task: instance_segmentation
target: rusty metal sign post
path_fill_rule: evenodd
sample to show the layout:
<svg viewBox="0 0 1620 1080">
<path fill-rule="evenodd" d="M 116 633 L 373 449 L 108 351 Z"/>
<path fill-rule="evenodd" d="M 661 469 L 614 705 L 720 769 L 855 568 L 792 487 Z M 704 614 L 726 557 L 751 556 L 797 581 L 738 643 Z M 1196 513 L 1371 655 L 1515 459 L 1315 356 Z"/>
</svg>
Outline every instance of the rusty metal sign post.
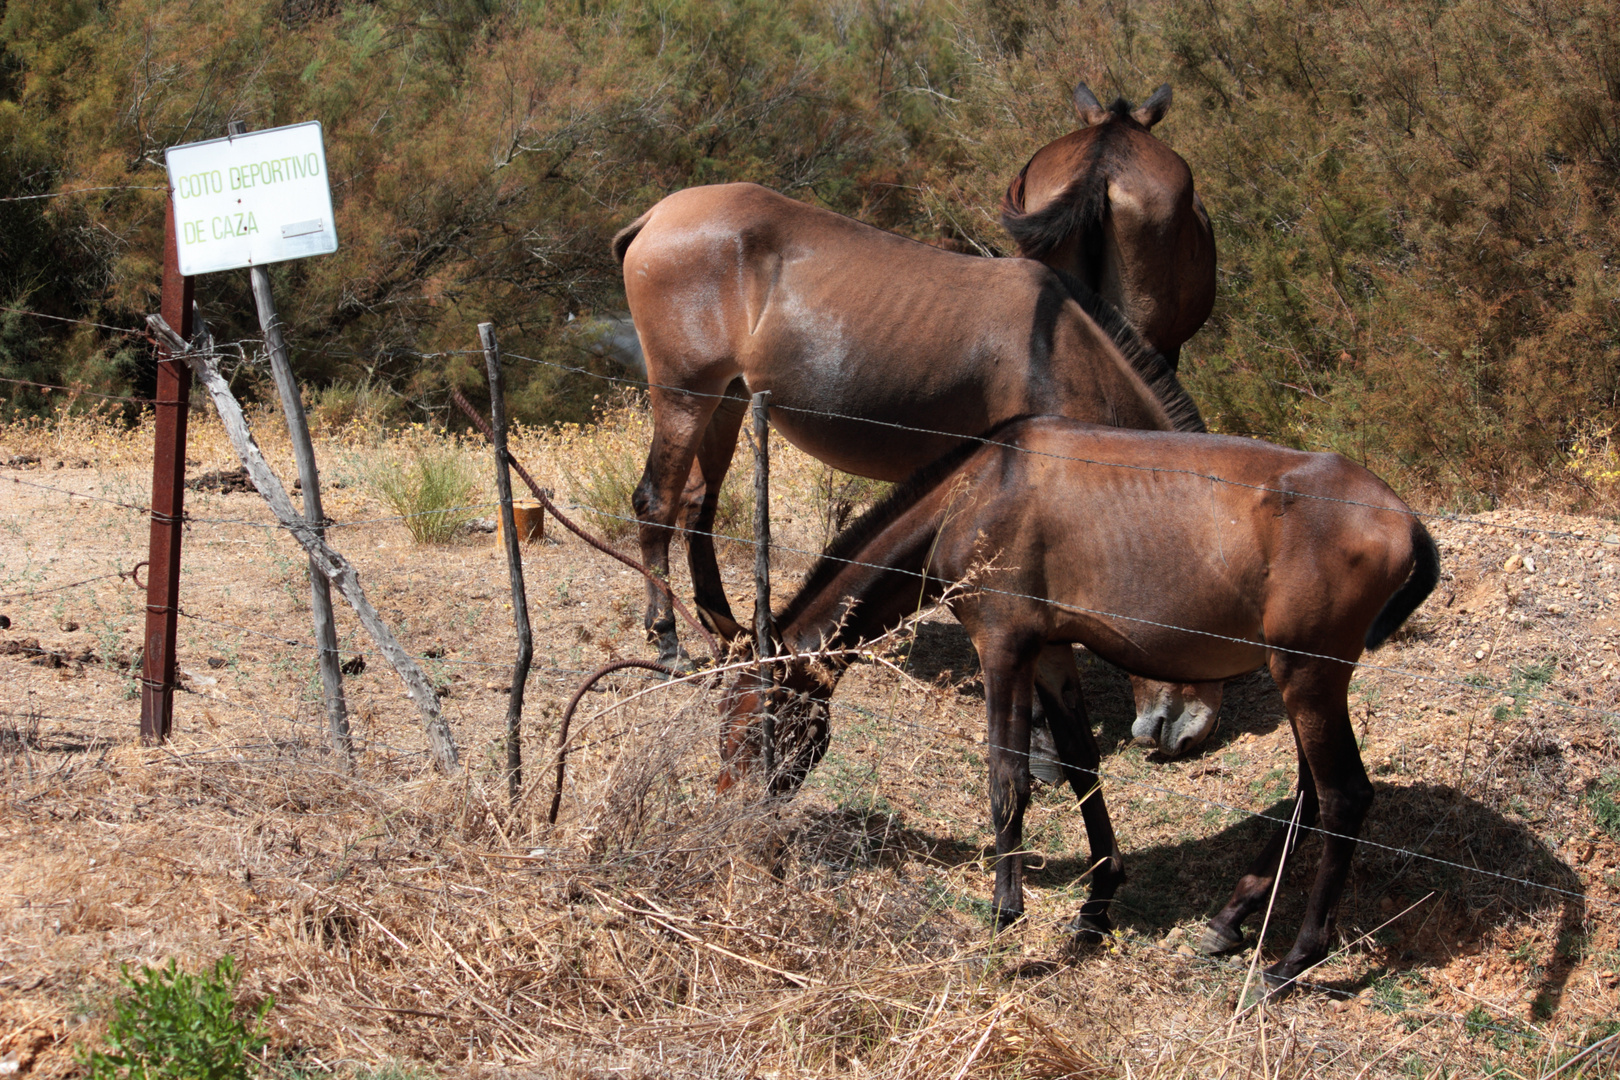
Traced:
<svg viewBox="0 0 1620 1080">
<path fill-rule="evenodd" d="M 181 554 L 186 434 L 192 374 L 185 361 L 173 357 L 166 345 L 159 344 L 155 401 L 155 437 L 148 563 L 147 611 L 143 653 L 140 735 L 145 744 L 166 741 L 171 730 L 175 678 L 179 579 Z M 192 334 L 193 278 L 180 274 L 173 199 L 166 198 L 164 253 L 161 310 L 166 321 L 188 340 Z"/>
<path fill-rule="evenodd" d="M 193 334 L 193 279 L 181 270 L 203 273 L 251 266 L 255 294 L 296 448 L 303 417 L 262 265 L 336 251 L 337 241 L 320 124 L 312 122 L 248 134 L 238 121 L 225 138 L 167 148 L 165 156 L 169 180 L 166 202 L 161 317 L 183 343 Z M 193 371 L 174 354 L 174 342 L 159 340 L 146 632 L 143 651 L 141 737 L 145 743 L 165 742 L 172 730 L 183 512 L 186 428 Z M 339 751 L 350 752 L 327 582 L 312 572 L 312 594 L 332 740 Z M 299 462 L 307 511 L 319 530 L 322 518 L 312 452 L 308 452 L 306 429 Z"/>
</svg>

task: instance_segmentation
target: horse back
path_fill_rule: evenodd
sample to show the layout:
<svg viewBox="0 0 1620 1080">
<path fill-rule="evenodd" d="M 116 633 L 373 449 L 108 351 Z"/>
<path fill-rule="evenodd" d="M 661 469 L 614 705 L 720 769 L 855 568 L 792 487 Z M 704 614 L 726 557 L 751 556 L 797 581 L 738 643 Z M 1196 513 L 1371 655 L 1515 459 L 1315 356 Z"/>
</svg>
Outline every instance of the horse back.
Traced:
<svg viewBox="0 0 1620 1080">
<path fill-rule="evenodd" d="M 975 566 L 1007 581 L 983 602 L 1000 619 L 1025 618 L 1050 638 L 1082 641 L 1124 668 L 1153 677 L 1218 679 L 1259 664 L 1260 642 L 1350 658 L 1360 653 L 1368 627 L 1413 570 L 1417 550 L 1411 510 L 1369 471 L 1335 454 L 1313 454 L 1231 436 L 1126 431 L 1045 417 L 1022 421 L 969 463 L 959 499 L 972 508 L 943 534 L 939 546 L 957 573 L 972 574 Z M 1184 667 L 1159 669 L 1132 658 L 1182 656 Z M 1056 606 L 1014 600 L 1019 595 L 1057 599 Z"/>
<path fill-rule="evenodd" d="M 968 435 L 1015 414 L 1048 411 L 1134 427 L 1170 428 L 1177 422 L 1111 335 L 1083 310 L 1057 273 L 1027 260 L 988 259 L 936 249 L 747 183 L 683 190 L 657 203 L 622 244 L 626 292 L 653 382 L 715 392 L 739 376 L 752 392 L 767 390 L 783 411 L 773 418 L 784 435 L 812 455 L 854 473 L 900 480 L 950 446 L 941 436 L 900 439 L 894 429 L 809 415 L 809 410 Z"/>
</svg>

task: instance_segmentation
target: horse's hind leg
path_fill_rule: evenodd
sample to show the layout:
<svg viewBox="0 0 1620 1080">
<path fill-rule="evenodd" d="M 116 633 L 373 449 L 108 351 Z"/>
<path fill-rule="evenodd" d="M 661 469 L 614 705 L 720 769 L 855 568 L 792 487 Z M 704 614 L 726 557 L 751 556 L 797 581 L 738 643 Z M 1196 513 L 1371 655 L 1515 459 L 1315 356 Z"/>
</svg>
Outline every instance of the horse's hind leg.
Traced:
<svg viewBox="0 0 1620 1080">
<path fill-rule="evenodd" d="M 708 422 L 698 449 L 693 479 L 687 488 L 687 554 L 695 600 L 699 607 L 728 621 L 734 621 L 725 593 L 716 558 L 713 530 L 721 488 L 736 447 L 739 429 L 748 410 L 745 385 L 740 378 L 733 381 Z"/>
<path fill-rule="evenodd" d="M 642 560 L 651 572 L 667 583 L 669 579 L 669 544 L 681 504 L 681 495 L 710 418 L 719 403 L 718 387 L 711 393 L 686 393 L 654 386 L 651 390 L 654 432 L 643 475 L 633 495 L 633 505 L 640 524 L 639 535 Z M 649 580 L 644 623 L 649 639 L 658 645 L 660 663 L 676 663 L 680 658 L 672 605 L 668 595 Z"/>
<path fill-rule="evenodd" d="M 1352 666 L 1316 660 L 1289 665 L 1274 658 L 1272 666 L 1298 740 L 1303 766 L 1309 769 L 1319 799 L 1323 849 L 1294 945 L 1283 959 L 1266 970 L 1266 980 L 1273 988 L 1282 988 L 1328 954 L 1335 912 L 1347 877 L 1360 829 L 1375 795 L 1364 770 L 1349 717 L 1346 697 Z"/>
<path fill-rule="evenodd" d="M 1230 899 L 1207 926 L 1199 945 L 1200 950 L 1207 955 L 1218 955 L 1236 950 L 1245 945 L 1242 924 L 1248 917 L 1266 904 L 1272 893 L 1276 876 L 1300 838 L 1295 831 L 1293 844 L 1289 844 L 1290 824 L 1285 822 L 1274 830 L 1266 845 L 1239 881 Z M 1319 807 L 1316 789 L 1302 750 L 1298 754 L 1298 776 L 1296 802 L 1299 826 L 1312 827 L 1317 822 Z M 1289 816 L 1291 822 L 1294 816 L 1291 809 Z"/>
<path fill-rule="evenodd" d="M 1080 681 L 1071 645 L 1049 645 L 1042 653 L 1037 665 L 1035 689 L 1046 715 L 1066 778 L 1081 802 L 1082 817 L 1087 831 L 1092 882 L 1091 893 L 1071 927 L 1082 941 L 1095 942 L 1114 928 L 1108 911 L 1118 886 L 1125 880 L 1122 861 L 1100 786 L 1100 756 L 1083 703 Z"/>
</svg>

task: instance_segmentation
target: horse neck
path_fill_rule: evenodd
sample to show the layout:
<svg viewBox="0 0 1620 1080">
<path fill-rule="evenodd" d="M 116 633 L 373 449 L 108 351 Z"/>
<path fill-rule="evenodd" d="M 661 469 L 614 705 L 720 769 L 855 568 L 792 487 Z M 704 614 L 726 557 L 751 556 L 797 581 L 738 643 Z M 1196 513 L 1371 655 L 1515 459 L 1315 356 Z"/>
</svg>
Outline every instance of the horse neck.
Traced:
<svg viewBox="0 0 1620 1080">
<path fill-rule="evenodd" d="M 940 490 L 931 491 L 855 545 L 835 546 L 812 574 L 805 587 L 784 610 L 780 633 L 783 645 L 800 654 L 844 650 L 881 636 L 939 596 L 947 584 L 928 563 L 946 512 Z M 813 671 L 809 660 L 792 663 L 782 679 L 790 688 L 814 693 L 812 684 L 830 694 L 825 673 Z M 846 656 L 829 656 L 820 661 L 836 680 L 853 658 Z"/>
</svg>

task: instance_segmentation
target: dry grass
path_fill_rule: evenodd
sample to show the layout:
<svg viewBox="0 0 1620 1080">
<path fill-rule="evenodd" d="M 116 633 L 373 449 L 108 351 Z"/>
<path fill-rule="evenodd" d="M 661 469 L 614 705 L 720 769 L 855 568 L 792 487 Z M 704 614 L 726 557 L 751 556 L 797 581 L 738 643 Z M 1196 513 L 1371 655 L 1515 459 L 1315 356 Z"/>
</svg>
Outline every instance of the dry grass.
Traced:
<svg viewBox="0 0 1620 1080">
<path fill-rule="evenodd" d="M 176 739 L 163 749 L 133 743 L 136 703 L 114 657 L 139 643 L 139 597 L 117 580 L 5 602 L 13 643 L 37 638 L 41 652 L 0 656 L 0 1058 L 14 1053 L 29 1077 L 71 1074 L 70 1044 L 95 1037 L 121 960 L 204 966 L 228 951 L 241 959 L 249 998 L 274 994 L 272 1066 L 283 1075 L 373 1075 L 388 1062 L 443 1075 L 598 1077 L 1175 1077 L 1550 1076 L 1618 1012 L 1620 849 L 1582 797 L 1617 765 L 1612 719 L 1537 701 L 1552 696 L 1612 710 L 1613 608 L 1576 571 L 1602 562 L 1544 539 L 1540 582 L 1500 572 L 1512 535 L 1444 526 L 1449 580 L 1380 663 L 1517 688 L 1507 698 L 1370 670 L 1355 688 L 1355 719 L 1380 796 L 1364 834 L 1380 843 L 1558 885 L 1573 898 L 1368 846 L 1359 853 L 1339 922 L 1345 949 L 1314 976 L 1326 989 L 1233 1017 L 1246 965 L 1184 956 L 1181 944 L 1225 893 L 1259 833 L 1233 806 L 1265 810 L 1287 792 L 1292 745 L 1269 679 L 1235 681 L 1215 744 L 1190 762 L 1159 763 L 1117 746 L 1130 722 L 1119 677 L 1088 668 L 1088 706 L 1102 733 L 1109 798 L 1132 878 L 1120 895 L 1120 933 L 1102 949 L 1074 953 L 1064 928 L 1084 891 L 1083 835 L 1067 792 L 1041 791 L 1028 814 L 1027 841 L 1046 864 L 1032 875 L 1027 920 L 998 936 L 982 921 L 989 888 L 981 706 L 971 651 L 949 619 L 928 620 L 888 666 L 860 666 L 840 686 L 833 748 L 798 799 L 774 806 L 751 791 L 714 795 L 713 690 L 621 677 L 585 699 L 559 825 L 544 824 L 555 721 L 582 672 L 610 656 L 640 656 L 640 585 L 572 540 L 527 555 L 538 664 L 529 692 L 526 798 L 509 808 L 498 766 L 511 638 L 500 558 L 485 538 L 417 550 L 397 522 L 334 532 L 376 602 L 441 684 L 468 770 L 454 781 L 430 773 L 410 707 L 378 659 L 347 687 L 363 754 L 350 772 L 324 751 L 308 652 L 246 631 L 307 639 L 300 560 L 281 535 L 228 521 L 265 518 L 253 495 L 193 496 L 182 606 L 215 622 L 183 622 Z M 0 484 L 4 591 L 47 588 L 141 556 L 145 522 L 116 508 Z M 48 440 L 65 463 L 0 475 L 142 502 L 141 436 L 86 429 L 0 431 L 0 460 Z M 779 534 L 813 551 L 827 522 L 817 466 L 783 451 L 777 472 Z M 525 433 L 515 450 L 546 483 L 602 432 Z M 193 473 L 234 464 L 215 424 L 193 417 Z M 378 448 L 376 430 L 357 423 L 320 439 L 323 462 Z M 1283 889 L 1266 955 L 1285 947 L 1300 909 L 1298 872 Z M 353 484 L 327 499 L 340 522 L 386 513 Z M 284 476 L 291 464 L 272 416 L 255 426 Z M 752 556 L 740 548 L 723 567 L 740 603 Z M 1591 1056 L 1556 1076 L 1603 1076 L 1614 1062 Z M 345 655 L 369 651 L 340 612 Z M 1550 651 L 1559 656 L 1540 683 L 1526 673 Z M 783 593 L 803 557 L 782 553 Z M 1531 619 L 1555 598 L 1568 615 Z"/>
</svg>

